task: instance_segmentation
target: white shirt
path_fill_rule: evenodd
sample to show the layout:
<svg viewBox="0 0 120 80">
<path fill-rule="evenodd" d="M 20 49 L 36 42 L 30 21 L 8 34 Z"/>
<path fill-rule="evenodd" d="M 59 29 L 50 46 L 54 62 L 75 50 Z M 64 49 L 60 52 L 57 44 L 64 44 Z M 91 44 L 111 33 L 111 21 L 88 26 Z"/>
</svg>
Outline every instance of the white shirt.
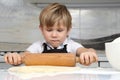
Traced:
<svg viewBox="0 0 120 80">
<path fill-rule="evenodd" d="M 66 43 L 67 45 L 67 52 L 73 53 L 77 53 L 76 52 L 78 48 L 83 47 L 82 45 L 74 41 L 69 38 L 67 38 L 64 42 L 64 43 L 60 45 L 57 49 L 59 49 L 63 48 Z M 28 51 L 32 53 L 42 53 L 44 49 L 43 43 L 45 43 L 45 41 L 41 42 L 42 41 L 38 41 L 34 43 L 26 49 Z M 53 47 L 52 46 L 48 44 L 48 47 L 49 45 L 52 49 Z M 51 49 L 49 47 L 46 48 Z"/>
</svg>

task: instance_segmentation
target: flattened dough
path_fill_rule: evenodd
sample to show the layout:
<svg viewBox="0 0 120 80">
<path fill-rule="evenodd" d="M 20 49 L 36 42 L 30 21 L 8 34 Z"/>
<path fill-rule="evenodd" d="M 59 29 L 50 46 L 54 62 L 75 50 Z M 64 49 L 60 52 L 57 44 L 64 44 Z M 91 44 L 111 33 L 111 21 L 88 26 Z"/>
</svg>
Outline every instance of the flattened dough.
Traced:
<svg viewBox="0 0 120 80">
<path fill-rule="evenodd" d="M 54 66 L 21 66 L 17 67 L 12 67 L 7 70 L 11 72 L 22 73 L 51 73 L 64 72 L 68 72 L 80 70 L 80 68 L 78 67 L 68 67 Z"/>
<path fill-rule="evenodd" d="M 29 79 L 35 77 L 50 76 L 54 76 L 60 74 L 68 74 L 77 73 L 75 72 L 80 70 L 80 68 L 78 67 L 68 67 L 54 66 L 21 66 L 17 67 L 12 67 L 8 69 L 8 72 L 12 75 L 16 76 L 23 79 Z"/>
</svg>

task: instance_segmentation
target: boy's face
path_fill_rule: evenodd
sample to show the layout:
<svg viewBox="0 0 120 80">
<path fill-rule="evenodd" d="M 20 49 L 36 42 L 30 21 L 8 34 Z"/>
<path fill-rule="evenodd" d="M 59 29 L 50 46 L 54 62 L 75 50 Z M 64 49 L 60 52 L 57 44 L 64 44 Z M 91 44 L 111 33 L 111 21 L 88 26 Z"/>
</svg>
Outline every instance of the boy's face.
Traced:
<svg viewBox="0 0 120 80">
<path fill-rule="evenodd" d="M 56 47 L 57 47 L 64 42 L 69 33 L 70 32 L 66 29 L 68 28 L 66 27 L 61 24 L 59 26 L 55 24 L 53 27 L 45 27 L 47 26 L 40 27 L 40 28 L 45 39 L 51 46 Z"/>
</svg>

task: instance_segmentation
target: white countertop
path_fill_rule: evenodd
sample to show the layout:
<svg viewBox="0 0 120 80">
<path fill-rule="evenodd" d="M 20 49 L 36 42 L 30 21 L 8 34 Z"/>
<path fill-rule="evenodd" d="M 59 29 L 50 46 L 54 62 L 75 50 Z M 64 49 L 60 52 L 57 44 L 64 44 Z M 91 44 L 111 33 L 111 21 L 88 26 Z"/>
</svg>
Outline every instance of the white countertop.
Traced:
<svg viewBox="0 0 120 80">
<path fill-rule="evenodd" d="M 51 75 L 46 75 L 42 76 L 40 75 L 35 77 L 31 77 L 28 79 L 29 78 L 24 79 L 26 78 L 22 78 L 18 76 L 12 74 L 7 71 L 7 69 L 0 69 L 0 80 L 120 80 L 120 76 L 119 78 L 120 74 L 120 71 L 114 70 L 116 69 L 108 68 L 81 68 L 81 70 L 76 72 L 67 73 L 63 74 Z"/>
</svg>

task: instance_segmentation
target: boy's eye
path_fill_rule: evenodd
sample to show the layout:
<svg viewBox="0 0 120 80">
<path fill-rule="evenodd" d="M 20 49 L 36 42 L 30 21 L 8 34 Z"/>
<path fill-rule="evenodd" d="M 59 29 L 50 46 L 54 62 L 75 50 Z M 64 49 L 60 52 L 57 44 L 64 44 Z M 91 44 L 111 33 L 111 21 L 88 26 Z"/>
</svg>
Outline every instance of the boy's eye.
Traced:
<svg viewBox="0 0 120 80">
<path fill-rule="evenodd" d="M 59 29 L 56 31 L 61 32 L 63 31 L 63 29 Z"/>
<path fill-rule="evenodd" d="M 53 30 L 51 29 L 47 29 L 48 32 L 49 30 L 49 32 Z"/>
</svg>

